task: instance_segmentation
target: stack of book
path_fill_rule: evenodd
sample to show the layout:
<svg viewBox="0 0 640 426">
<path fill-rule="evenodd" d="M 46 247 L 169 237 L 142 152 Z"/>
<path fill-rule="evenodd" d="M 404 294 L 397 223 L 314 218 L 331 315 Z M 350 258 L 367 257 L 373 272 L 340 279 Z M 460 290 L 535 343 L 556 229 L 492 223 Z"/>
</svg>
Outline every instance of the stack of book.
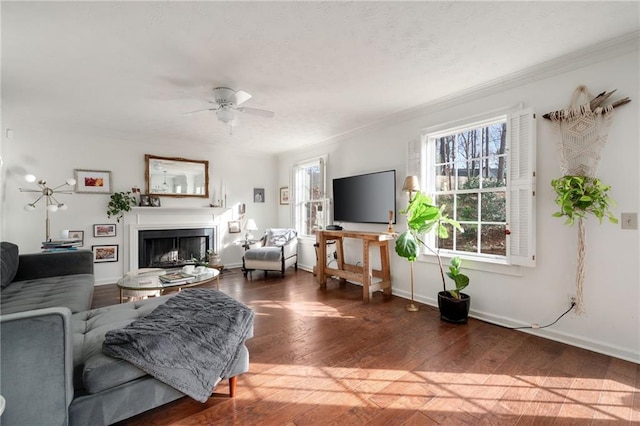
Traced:
<svg viewBox="0 0 640 426">
<path fill-rule="evenodd" d="M 67 238 L 65 239 L 51 240 L 43 242 L 41 247 L 44 252 L 59 251 L 77 250 L 78 247 L 82 246 L 82 240 L 74 238 Z"/>
<path fill-rule="evenodd" d="M 195 277 L 194 275 L 188 274 L 181 272 L 174 272 L 163 275 L 158 276 L 163 285 L 175 285 L 187 283 L 192 281 Z"/>
</svg>

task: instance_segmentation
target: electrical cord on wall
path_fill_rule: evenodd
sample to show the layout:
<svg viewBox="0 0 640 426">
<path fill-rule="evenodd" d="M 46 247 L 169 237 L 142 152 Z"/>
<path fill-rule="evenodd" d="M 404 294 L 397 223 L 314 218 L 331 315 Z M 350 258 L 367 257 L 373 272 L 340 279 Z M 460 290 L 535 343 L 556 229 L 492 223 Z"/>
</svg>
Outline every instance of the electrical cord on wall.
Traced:
<svg viewBox="0 0 640 426">
<path fill-rule="evenodd" d="M 570 308 L 563 313 L 554 321 L 553 322 L 543 326 L 537 326 L 535 323 L 530 326 L 514 327 L 510 329 L 516 330 L 521 329 L 540 329 L 549 327 L 555 324 L 563 317 L 568 313 L 576 306 L 576 302 L 571 301 L 571 305 Z"/>
</svg>

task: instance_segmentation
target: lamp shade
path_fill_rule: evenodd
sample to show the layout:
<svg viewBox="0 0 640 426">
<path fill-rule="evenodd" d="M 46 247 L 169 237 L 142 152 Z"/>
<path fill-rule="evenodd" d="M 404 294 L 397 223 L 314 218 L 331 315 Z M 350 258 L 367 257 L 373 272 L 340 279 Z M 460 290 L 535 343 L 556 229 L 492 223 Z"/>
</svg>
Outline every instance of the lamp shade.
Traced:
<svg viewBox="0 0 640 426">
<path fill-rule="evenodd" d="M 402 190 L 405 192 L 416 192 L 420 190 L 419 185 L 419 180 L 417 176 L 407 176 L 404 181 Z"/>
<path fill-rule="evenodd" d="M 254 231 L 258 230 L 258 228 L 256 222 L 255 223 L 254 219 L 248 219 L 246 223 L 245 228 L 248 231 Z"/>
</svg>

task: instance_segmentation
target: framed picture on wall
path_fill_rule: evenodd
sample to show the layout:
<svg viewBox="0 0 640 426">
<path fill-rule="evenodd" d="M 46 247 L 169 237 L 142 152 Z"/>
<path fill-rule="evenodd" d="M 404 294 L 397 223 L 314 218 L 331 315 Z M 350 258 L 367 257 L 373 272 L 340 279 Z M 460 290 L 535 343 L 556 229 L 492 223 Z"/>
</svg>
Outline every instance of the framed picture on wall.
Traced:
<svg viewBox="0 0 640 426">
<path fill-rule="evenodd" d="M 94 263 L 117 262 L 118 260 L 118 245 L 93 245 L 92 248 L 93 255 L 93 259 Z"/>
<path fill-rule="evenodd" d="M 255 203 L 264 203 L 265 201 L 265 192 L 264 188 L 254 188 L 253 191 L 253 198 Z"/>
<path fill-rule="evenodd" d="M 281 187 L 280 190 L 280 199 L 279 201 L 280 205 L 288 205 L 289 203 L 289 188 L 287 187 Z"/>
<path fill-rule="evenodd" d="M 84 231 L 74 230 L 69 230 L 69 238 L 74 238 L 72 239 L 80 240 L 80 246 L 84 246 Z"/>
<path fill-rule="evenodd" d="M 80 193 L 111 193 L 112 191 L 111 171 L 90 170 L 76 169 L 75 170 L 76 187 L 75 192 Z"/>
<path fill-rule="evenodd" d="M 231 233 L 240 233 L 241 231 L 241 226 L 240 221 L 229 221 L 228 224 L 228 232 Z"/>
<path fill-rule="evenodd" d="M 94 237 L 107 237 L 116 236 L 116 224 L 95 224 L 93 227 L 93 231 Z"/>
</svg>

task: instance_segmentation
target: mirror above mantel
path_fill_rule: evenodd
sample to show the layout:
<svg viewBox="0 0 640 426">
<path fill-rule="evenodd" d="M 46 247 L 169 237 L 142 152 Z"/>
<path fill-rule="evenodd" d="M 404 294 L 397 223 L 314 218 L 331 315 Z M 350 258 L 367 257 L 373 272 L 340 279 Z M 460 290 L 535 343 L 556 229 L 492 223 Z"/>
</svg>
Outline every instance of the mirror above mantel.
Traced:
<svg viewBox="0 0 640 426">
<path fill-rule="evenodd" d="M 145 156 L 145 176 L 146 194 L 157 196 L 174 197 L 192 197 L 209 198 L 209 166 L 207 160 L 194 160 L 176 157 L 164 157 L 147 154 Z"/>
</svg>

